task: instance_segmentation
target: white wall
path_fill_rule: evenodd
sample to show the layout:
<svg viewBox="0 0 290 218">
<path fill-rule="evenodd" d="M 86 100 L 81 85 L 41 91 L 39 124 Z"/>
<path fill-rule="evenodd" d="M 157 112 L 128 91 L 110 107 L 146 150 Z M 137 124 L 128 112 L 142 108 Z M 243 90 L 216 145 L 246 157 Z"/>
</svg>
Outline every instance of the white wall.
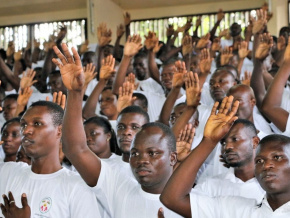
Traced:
<svg viewBox="0 0 290 218">
<path fill-rule="evenodd" d="M 268 29 L 271 34 L 278 36 L 280 28 L 284 26 L 288 26 L 288 4 L 286 0 L 272 0 L 271 3 L 273 15 L 272 19 L 269 21 L 268 25 Z"/>
</svg>

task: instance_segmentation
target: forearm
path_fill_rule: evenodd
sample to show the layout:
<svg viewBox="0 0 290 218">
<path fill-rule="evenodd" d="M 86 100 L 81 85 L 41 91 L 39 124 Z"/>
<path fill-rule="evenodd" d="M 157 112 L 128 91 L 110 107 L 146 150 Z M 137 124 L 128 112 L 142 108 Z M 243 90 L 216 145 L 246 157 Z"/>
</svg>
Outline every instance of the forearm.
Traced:
<svg viewBox="0 0 290 218">
<path fill-rule="evenodd" d="M 171 113 L 172 110 L 176 100 L 178 98 L 180 90 L 180 88 L 177 88 L 173 87 L 169 93 L 163 106 L 159 117 L 159 121 L 164 124 L 169 126 L 169 121 Z"/>
<path fill-rule="evenodd" d="M 210 32 L 211 37 L 210 35 L 210 40 L 213 41 L 218 25 L 219 27 L 220 21 L 218 20 L 213 27 Z"/>
<path fill-rule="evenodd" d="M 149 68 L 150 76 L 157 82 L 160 84 L 161 84 L 159 72 L 159 70 L 155 61 L 155 54 L 152 50 L 150 51 L 149 52 L 148 56 L 149 62 L 148 60 Z"/>
<path fill-rule="evenodd" d="M 25 51 L 24 54 L 24 60 L 27 67 L 31 68 L 31 63 L 32 65 L 31 58 L 31 49 L 29 49 Z"/>
<path fill-rule="evenodd" d="M 195 213 L 190 210 L 189 194 L 195 181 L 196 176 L 199 169 L 208 156 L 217 144 L 218 143 L 204 137 L 201 142 L 179 166 L 174 172 L 167 183 L 160 197 L 161 202 L 167 207 L 185 217 L 191 217 L 191 213 Z"/>
<path fill-rule="evenodd" d="M 128 25 L 126 25 L 126 29 L 125 31 L 126 33 L 125 32 L 126 36 L 126 41 L 130 35 L 130 24 Z"/>
<path fill-rule="evenodd" d="M 44 83 L 46 84 L 46 80 L 49 74 L 54 70 L 55 70 L 56 66 L 52 61 L 51 61 L 54 56 L 54 52 L 53 49 L 49 49 L 46 54 L 46 55 L 43 68 L 42 70 L 41 79 L 43 82 Z"/>
<path fill-rule="evenodd" d="M 100 95 L 106 84 L 106 81 L 102 79 L 100 79 L 100 80 L 94 89 L 91 94 L 88 98 L 83 108 L 82 114 L 83 116 L 83 118 L 87 119 L 96 115 L 95 113 L 97 105 L 99 98 Z"/>
<path fill-rule="evenodd" d="M 193 34 L 193 36 L 196 36 L 197 38 L 198 34 L 198 30 L 200 26 L 196 26 L 195 30 Z"/>
<path fill-rule="evenodd" d="M 119 55 L 121 54 L 120 43 L 121 37 L 117 37 L 116 41 L 115 42 L 113 55 L 116 60 L 117 58 L 117 60 L 122 58 L 123 57 Z"/>
<path fill-rule="evenodd" d="M 250 83 L 250 85 L 252 88 L 254 92 L 256 99 L 256 104 L 259 109 L 261 109 L 262 102 L 266 93 L 263 77 L 262 73 L 263 69 L 263 61 L 262 61 L 255 59 L 254 60 L 254 67 Z"/>
<path fill-rule="evenodd" d="M 14 76 L 14 74 L 13 73 L 5 63 L 1 57 L 0 58 L 0 71 L 5 77 L 15 90 L 18 90 L 20 85 L 20 78 L 19 80 L 18 76 Z"/>
<path fill-rule="evenodd" d="M 33 52 L 32 53 L 32 63 L 37 63 L 37 62 L 39 58 L 40 53 L 40 49 L 38 48 L 34 48 Z"/>
<path fill-rule="evenodd" d="M 112 89 L 114 94 L 118 95 L 119 93 L 119 86 L 120 88 L 125 80 L 126 74 L 126 73 L 131 61 L 131 58 L 127 56 L 123 56 L 123 57 L 119 66 L 118 73 L 117 71 L 116 77 L 113 83 L 113 87 Z"/>
<path fill-rule="evenodd" d="M 160 61 L 161 59 L 164 63 L 165 62 L 171 58 L 173 56 L 179 52 L 183 51 L 182 50 L 182 47 L 180 46 L 181 47 L 174 48 L 170 50 L 170 51 L 165 54 L 162 55 L 162 57 L 160 57 Z"/>
<path fill-rule="evenodd" d="M 100 172 L 101 167 L 101 163 L 98 157 L 91 152 L 87 145 L 85 133 L 83 127 L 82 116 L 82 106 L 83 92 L 73 91 L 69 91 L 67 98 L 67 106 L 65 111 L 62 129 L 62 133 L 63 151 L 70 161 L 80 174 L 85 181 L 89 186 L 96 186 Z"/>
<path fill-rule="evenodd" d="M 240 75 L 241 75 L 241 71 L 243 66 L 244 60 L 244 58 L 239 58 L 238 64 L 237 69 L 238 67 L 237 71 L 238 69 L 238 75 L 237 76 L 239 80 L 241 80 Z"/>
<path fill-rule="evenodd" d="M 176 121 L 173 127 L 172 126 L 172 130 L 176 138 L 177 138 L 180 132 L 188 122 L 195 112 L 196 112 L 197 108 L 192 106 L 186 106 L 186 109 L 182 114 Z"/>
</svg>

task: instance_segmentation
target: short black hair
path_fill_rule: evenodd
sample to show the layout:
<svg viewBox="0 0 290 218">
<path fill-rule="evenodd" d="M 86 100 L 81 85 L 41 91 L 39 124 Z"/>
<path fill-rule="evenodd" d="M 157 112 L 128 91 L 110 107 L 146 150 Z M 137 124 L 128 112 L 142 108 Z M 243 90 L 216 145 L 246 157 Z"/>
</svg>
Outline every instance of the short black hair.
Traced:
<svg viewBox="0 0 290 218">
<path fill-rule="evenodd" d="M 142 107 L 144 108 L 148 108 L 148 101 L 145 95 L 141 93 L 133 93 L 133 95 L 131 96 L 135 97 L 142 102 Z"/>
<path fill-rule="evenodd" d="M 259 146 L 263 146 L 266 143 L 270 141 L 273 142 L 279 142 L 280 144 L 289 145 L 290 147 L 290 137 L 284 135 L 278 134 L 273 134 L 269 135 L 265 137 L 260 141 Z"/>
<path fill-rule="evenodd" d="M 1 134 L 2 134 L 5 127 L 10 123 L 11 123 L 15 122 L 20 123 L 20 117 L 16 117 L 14 118 L 13 118 L 9 120 L 4 123 L 1 129 Z"/>
<path fill-rule="evenodd" d="M 85 125 L 89 123 L 92 123 L 103 128 L 105 134 L 106 133 L 111 133 L 110 144 L 110 148 L 111 152 L 116 153 L 114 154 L 120 155 L 122 154 L 118 146 L 115 132 L 110 123 L 108 120 L 108 119 L 102 117 L 96 116 L 95 116 L 86 120 L 83 124 Z"/>
<path fill-rule="evenodd" d="M 129 106 L 125 108 L 118 114 L 118 118 L 119 117 L 124 114 L 131 113 L 136 113 L 141 115 L 146 119 L 144 120 L 148 123 L 150 120 L 148 113 L 141 108 L 142 107 L 136 106 Z"/>
<path fill-rule="evenodd" d="M 143 51 L 139 51 L 134 57 L 134 59 L 140 58 L 144 59 L 142 58 L 146 58 L 147 61 L 147 53 Z"/>
<path fill-rule="evenodd" d="M 10 95 L 6 95 L 3 100 L 4 101 L 7 99 L 15 99 L 13 100 L 17 101 L 18 95 L 19 94 L 8 94 Z"/>
<path fill-rule="evenodd" d="M 59 70 L 55 70 L 49 73 L 51 74 L 48 75 L 54 75 L 61 76 L 61 74 Z"/>
<path fill-rule="evenodd" d="M 213 75 L 218 72 L 220 71 L 224 71 L 228 73 L 233 79 L 233 81 L 235 81 L 235 77 L 231 71 L 223 67 L 219 67 L 214 71 Z"/>
<path fill-rule="evenodd" d="M 54 126 L 58 126 L 62 125 L 63 118 L 64 114 L 64 110 L 58 104 L 48 101 L 37 101 L 33 103 L 32 103 L 30 107 L 29 108 L 35 107 L 37 106 L 41 106 L 46 107 L 49 113 L 51 114 L 53 123 Z"/>
<path fill-rule="evenodd" d="M 161 129 L 164 134 L 167 141 L 167 144 L 168 148 L 171 152 L 175 152 L 176 150 L 176 139 L 174 134 L 170 128 L 164 124 L 159 122 L 151 122 L 143 125 L 140 131 L 136 134 L 135 139 L 139 133 L 143 131 L 142 130 L 146 129 L 150 127 L 156 127 L 160 129 Z"/>
<path fill-rule="evenodd" d="M 257 136 L 257 130 L 254 124 L 255 123 L 253 123 L 250 121 L 246 119 L 238 119 L 234 122 L 233 126 L 237 125 L 238 124 L 243 124 L 244 127 L 249 130 L 249 133 L 253 134 L 252 137 Z"/>
</svg>

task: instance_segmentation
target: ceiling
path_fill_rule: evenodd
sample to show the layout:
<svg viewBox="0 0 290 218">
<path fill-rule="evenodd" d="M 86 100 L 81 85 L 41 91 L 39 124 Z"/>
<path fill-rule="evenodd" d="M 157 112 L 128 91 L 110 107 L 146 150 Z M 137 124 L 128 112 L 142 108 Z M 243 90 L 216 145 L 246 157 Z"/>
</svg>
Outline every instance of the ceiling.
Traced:
<svg viewBox="0 0 290 218">
<path fill-rule="evenodd" d="M 180 5 L 185 5 L 201 3 L 207 3 L 219 1 L 221 0 L 111 0 L 114 2 L 118 5 L 125 10 L 143 8 L 163 7 L 169 6 Z M 234 0 L 222 0 L 223 2 L 226 1 L 236 1 Z"/>
<path fill-rule="evenodd" d="M 86 0 L 0 0 L 0 15 L 3 16 L 20 15 L 25 14 L 36 13 L 49 12 L 54 11 L 69 10 L 81 8 L 86 8 Z"/>
</svg>

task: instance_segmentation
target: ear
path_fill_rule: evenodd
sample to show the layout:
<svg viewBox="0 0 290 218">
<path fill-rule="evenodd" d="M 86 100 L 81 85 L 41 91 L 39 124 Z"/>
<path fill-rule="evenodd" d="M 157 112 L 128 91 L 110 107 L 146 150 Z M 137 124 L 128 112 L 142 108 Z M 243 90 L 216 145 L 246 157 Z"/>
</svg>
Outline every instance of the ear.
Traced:
<svg viewBox="0 0 290 218">
<path fill-rule="evenodd" d="M 252 139 L 253 145 L 253 149 L 256 149 L 260 141 L 260 140 L 258 136 L 254 136 Z"/>
<path fill-rule="evenodd" d="M 170 166 L 174 166 L 176 164 L 177 160 L 177 152 L 171 152 L 170 157 Z"/>
<path fill-rule="evenodd" d="M 112 136 L 112 134 L 110 132 L 106 134 L 107 136 L 107 141 L 111 141 L 110 140 Z"/>
<path fill-rule="evenodd" d="M 59 125 L 57 128 L 57 137 L 60 138 L 62 137 L 62 125 Z"/>
</svg>

